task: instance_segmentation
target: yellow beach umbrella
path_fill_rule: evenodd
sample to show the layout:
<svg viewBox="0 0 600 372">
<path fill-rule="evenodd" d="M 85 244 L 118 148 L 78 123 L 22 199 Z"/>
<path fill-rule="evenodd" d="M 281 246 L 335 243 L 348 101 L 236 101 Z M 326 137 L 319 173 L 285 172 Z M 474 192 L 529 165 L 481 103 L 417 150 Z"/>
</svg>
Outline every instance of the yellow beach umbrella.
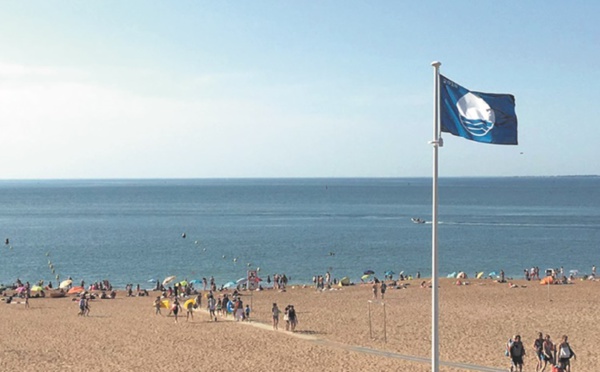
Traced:
<svg viewBox="0 0 600 372">
<path fill-rule="evenodd" d="M 40 291 L 44 290 L 43 289 L 42 287 L 38 285 L 33 285 L 35 286 L 32 286 L 30 290 L 33 292 Z"/>
</svg>

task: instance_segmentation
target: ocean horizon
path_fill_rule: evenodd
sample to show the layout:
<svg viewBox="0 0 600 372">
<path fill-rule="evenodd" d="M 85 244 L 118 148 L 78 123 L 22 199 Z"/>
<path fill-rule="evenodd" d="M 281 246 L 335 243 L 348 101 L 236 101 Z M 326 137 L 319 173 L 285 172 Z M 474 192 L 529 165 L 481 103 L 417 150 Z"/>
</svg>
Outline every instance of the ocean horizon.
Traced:
<svg viewBox="0 0 600 372">
<path fill-rule="evenodd" d="M 386 271 L 431 277 L 431 224 L 413 224 L 411 217 L 431 221 L 431 178 L 216 178 L 212 179 L 92 179 L 70 180 L 0 180 L 0 234 L 10 242 L 0 247 L 0 283 L 10 284 L 18 278 L 32 282 L 71 278 L 88 282 L 107 279 L 119 288 L 129 283 L 150 287 L 148 281 L 172 275 L 190 280 L 213 276 L 219 285 L 243 277 L 248 269 L 257 269 L 263 279 L 276 273 L 285 273 L 296 284 L 311 283 L 312 277 L 330 271 L 335 278 L 348 277 L 357 283 L 365 270 L 373 270 L 380 279 Z M 532 266 L 589 272 L 598 259 L 600 236 L 600 176 L 550 176 L 546 177 L 440 177 L 439 182 L 439 276 L 462 270 L 472 277 L 475 272 L 506 272 L 507 276 L 522 277 L 524 269 Z"/>
</svg>

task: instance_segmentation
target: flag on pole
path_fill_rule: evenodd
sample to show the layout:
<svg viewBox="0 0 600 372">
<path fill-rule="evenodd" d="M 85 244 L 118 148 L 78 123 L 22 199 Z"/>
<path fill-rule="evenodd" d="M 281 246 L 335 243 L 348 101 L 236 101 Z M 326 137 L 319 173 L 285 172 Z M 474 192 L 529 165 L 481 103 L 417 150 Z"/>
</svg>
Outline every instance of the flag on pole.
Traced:
<svg viewBox="0 0 600 372">
<path fill-rule="evenodd" d="M 445 132 L 471 140 L 485 143 L 517 145 L 517 119 L 515 111 L 515 100 L 513 95 L 507 94 L 495 94 L 470 91 L 440 74 L 440 90 L 441 108 L 440 117 L 441 131 Z"/>
</svg>

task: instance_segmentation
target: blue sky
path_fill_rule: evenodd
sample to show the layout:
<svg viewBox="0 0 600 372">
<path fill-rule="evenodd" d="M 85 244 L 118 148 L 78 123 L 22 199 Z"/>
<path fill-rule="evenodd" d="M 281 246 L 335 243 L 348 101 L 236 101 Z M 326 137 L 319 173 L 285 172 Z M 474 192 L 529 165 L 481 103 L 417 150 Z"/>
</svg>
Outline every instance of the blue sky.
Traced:
<svg viewBox="0 0 600 372">
<path fill-rule="evenodd" d="M 324 177 L 430 177 L 432 170 L 432 151 L 427 142 L 432 139 L 433 76 L 432 61 L 440 60 L 442 74 L 471 90 L 514 94 L 519 122 L 519 146 L 484 145 L 444 134 L 445 145 L 440 151 L 440 176 L 539 176 L 600 174 L 598 162 L 600 141 L 598 96 L 600 27 L 597 21 L 600 6 L 593 2 L 530 1 L 525 2 L 455 1 L 177 1 L 169 2 L 147 1 L 40 1 L 0 2 L 0 179 L 89 178 Z"/>
</svg>

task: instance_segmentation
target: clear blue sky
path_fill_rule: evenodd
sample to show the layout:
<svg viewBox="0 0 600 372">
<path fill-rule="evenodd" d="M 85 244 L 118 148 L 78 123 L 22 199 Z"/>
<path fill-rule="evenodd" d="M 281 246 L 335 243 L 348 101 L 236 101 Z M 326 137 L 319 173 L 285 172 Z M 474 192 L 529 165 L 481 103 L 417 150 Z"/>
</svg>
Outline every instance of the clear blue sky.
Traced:
<svg viewBox="0 0 600 372">
<path fill-rule="evenodd" d="M 427 142 L 432 139 L 433 73 L 430 62 L 440 60 L 442 73 L 468 89 L 493 93 L 511 93 L 516 97 L 520 144 L 516 147 L 482 144 L 447 135 L 440 153 L 440 176 L 600 175 L 599 88 L 600 2 L 531 1 L 521 2 L 462 1 L 43 1 L 7 1 L 0 4 L 0 179 L 93 178 L 318 177 L 429 177 L 432 169 L 432 151 Z"/>
</svg>

